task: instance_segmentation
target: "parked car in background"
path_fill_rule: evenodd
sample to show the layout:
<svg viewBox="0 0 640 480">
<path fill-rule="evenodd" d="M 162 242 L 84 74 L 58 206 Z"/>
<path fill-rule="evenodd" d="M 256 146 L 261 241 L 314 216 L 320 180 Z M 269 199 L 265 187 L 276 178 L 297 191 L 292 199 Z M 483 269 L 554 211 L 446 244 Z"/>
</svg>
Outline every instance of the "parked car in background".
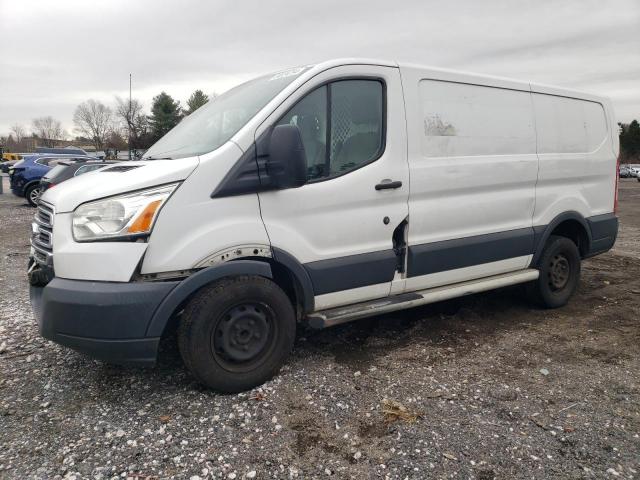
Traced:
<svg viewBox="0 0 640 480">
<path fill-rule="evenodd" d="M 61 161 L 68 161 L 94 159 L 94 157 L 70 155 L 57 155 L 53 154 L 41 155 L 35 154 L 24 158 L 9 169 L 10 183 L 12 192 L 17 196 L 26 198 L 29 204 L 35 208 L 39 197 L 40 181 L 44 175 Z"/>
<path fill-rule="evenodd" d="M 77 147 L 69 147 L 58 148 L 46 147 L 37 147 L 35 153 L 42 154 L 54 154 L 69 155 L 73 155 L 90 156 L 85 150 Z"/>
<path fill-rule="evenodd" d="M 75 159 L 70 161 L 65 160 L 61 161 L 44 175 L 40 181 L 39 195 L 41 196 L 46 190 L 74 177 L 97 170 L 111 164 L 118 163 L 114 161 L 97 161 L 92 159 L 86 160 Z"/>
<path fill-rule="evenodd" d="M 629 167 L 625 165 L 621 165 L 623 166 L 620 166 L 619 175 L 620 178 L 628 178 L 632 176 L 632 175 L 631 171 Z"/>
<path fill-rule="evenodd" d="M 640 165 L 636 164 L 630 164 L 632 165 L 628 165 L 631 175 L 629 176 L 633 177 L 637 177 L 640 178 Z"/>
<path fill-rule="evenodd" d="M 3 161 L 0 165 L 0 169 L 2 173 L 9 173 L 10 168 L 22 160 L 10 160 L 8 161 Z"/>
</svg>

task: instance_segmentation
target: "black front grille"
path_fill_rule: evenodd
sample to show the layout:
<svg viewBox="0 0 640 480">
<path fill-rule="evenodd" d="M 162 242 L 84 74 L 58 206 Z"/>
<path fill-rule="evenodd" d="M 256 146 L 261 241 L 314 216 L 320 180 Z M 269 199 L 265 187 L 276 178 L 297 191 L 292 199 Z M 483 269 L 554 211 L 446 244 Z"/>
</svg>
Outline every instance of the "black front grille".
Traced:
<svg viewBox="0 0 640 480">
<path fill-rule="evenodd" d="M 53 228 L 53 209 L 47 206 L 41 202 L 38 207 L 38 210 L 36 214 L 36 221 L 41 225 L 49 228 Z"/>
<path fill-rule="evenodd" d="M 48 266 L 52 266 L 53 242 L 53 234 L 54 212 L 53 208 L 41 202 L 35 215 L 34 222 L 32 228 L 31 245 L 33 248 L 33 254 L 36 262 Z"/>
<path fill-rule="evenodd" d="M 34 259 L 39 263 L 46 265 L 48 264 L 48 259 L 47 255 L 39 251 L 34 249 Z"/>
<path fill-rule="evenodd" d="M 39 230 L 34 239 L 41 247 L 48 250 L 52 250 L 52 231 L 47 230 L 43 227 L 39 227 Z"/>
</svg>

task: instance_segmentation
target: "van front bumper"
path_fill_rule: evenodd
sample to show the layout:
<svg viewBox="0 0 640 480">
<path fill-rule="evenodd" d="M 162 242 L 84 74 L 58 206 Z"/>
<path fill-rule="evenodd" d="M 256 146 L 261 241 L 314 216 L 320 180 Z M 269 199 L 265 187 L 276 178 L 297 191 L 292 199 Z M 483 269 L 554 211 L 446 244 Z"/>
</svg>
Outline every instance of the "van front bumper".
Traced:
<svg viewBox="0 0 640 480">
<path fill-rule="evenodd" d="M 155 365 L 160 336 L 147 336 L 147 330 L 156 309 L 169 293 L 180 282 L 136 282 L 126 283 L 83 281 L 54 278 L 44 287 L 31 286 L 30 294 L 32 307 L 42 336 L 55 342 L 109 363 L 151 366 Z"/>
</svg>

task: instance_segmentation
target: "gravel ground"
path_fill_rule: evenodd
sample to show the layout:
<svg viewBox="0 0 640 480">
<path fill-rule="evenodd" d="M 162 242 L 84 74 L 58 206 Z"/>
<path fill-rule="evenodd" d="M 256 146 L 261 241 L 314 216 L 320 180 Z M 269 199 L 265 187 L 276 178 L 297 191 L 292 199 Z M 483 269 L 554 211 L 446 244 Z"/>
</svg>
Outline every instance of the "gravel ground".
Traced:
<svg viewBox="0 0 640 480">
<path fill-rule="evenodd" d="M 204 390 L 186 373 L 170 338 L 166 341 L 159 367 L 148 370 L 108 366 L 39 338 L 30 309 L 25 271 L 28 252 L 28 232 L 33 210 L 11 194 L 0 195 L 0 478 L 231 478 L 462 478 L 467 479 L 638 478 L 640 466 L 640 184 L 634 180 L 621 181 L 621 231 L 615 250 L 585 262 L 579 292 L 567 307 L 552 311 L 533 310 L 521 297 L 519 288 L 506 289 L 300 335 L 289 363 L 277 378 L 247 394 L 224 396 Z"/>
</svg>

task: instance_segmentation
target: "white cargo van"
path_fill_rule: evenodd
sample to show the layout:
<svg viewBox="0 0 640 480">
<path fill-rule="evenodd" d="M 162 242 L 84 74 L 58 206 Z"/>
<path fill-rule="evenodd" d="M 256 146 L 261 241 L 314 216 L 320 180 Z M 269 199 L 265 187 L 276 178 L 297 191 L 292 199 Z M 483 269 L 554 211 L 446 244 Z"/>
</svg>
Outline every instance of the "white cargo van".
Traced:
<svg viewBox="0 0 640 480">
<path fill-rule="evenodd" d="M 576 289 L 582 259 L 611 249 L 617 235 L 616 198 L 618 142 L 615 118 L 607 98 L 522 82 L 389 62 L 353 59 L 332 61 L 269 74 L 236 87 L 187 117 L 148 151 L 142 161 L 123 163 L 75 178 L 44 194 L 33 225 L 31 278 L 33 303 L 43 337 L 110 362 L 154 364 L 160 337 L 177 324 L 179 348 L 189 370 L 201 382 L 220 391 L 240 391 L 260 384 L 275 374 L 290 353 L 299 324 L 322 328 L 359 318 L 524 282 L 535 300 L 544 307 L 562 307 Z"/>
</svg>

